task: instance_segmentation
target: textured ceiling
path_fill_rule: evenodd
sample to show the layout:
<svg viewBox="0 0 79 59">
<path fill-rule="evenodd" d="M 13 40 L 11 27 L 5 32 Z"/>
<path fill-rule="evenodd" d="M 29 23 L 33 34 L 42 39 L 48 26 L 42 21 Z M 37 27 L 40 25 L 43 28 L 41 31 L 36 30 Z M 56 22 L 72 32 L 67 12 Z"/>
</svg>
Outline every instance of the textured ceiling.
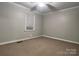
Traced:
<svg viewBox="0 0 79 59">
<path fill-rule="evenodd" d="M 73 7 L 78 6 L 79 6 L 79 2 L 45 2 L 43 3 L 47 3 L 51 5 L 57 9 L 60 10 Z M 14 2 L 16 3 L 26 7 L 30 8 L 30 9 L 36 5 L 36 3 L 34 2 Z M 53 10 L 51 10 L 47 7 L 41 8 L 38 7 L 38 9 L 34 11 L 37 13 L 43 14 L 49 12 Z"/>
<path fill-rule="evenodd" d="M 73 7 L 78 6 L 79 6 L 79 2 L 55 2 L 50 4 L 52 5 L 58 9 L 64 9 Z"/>
</svg>

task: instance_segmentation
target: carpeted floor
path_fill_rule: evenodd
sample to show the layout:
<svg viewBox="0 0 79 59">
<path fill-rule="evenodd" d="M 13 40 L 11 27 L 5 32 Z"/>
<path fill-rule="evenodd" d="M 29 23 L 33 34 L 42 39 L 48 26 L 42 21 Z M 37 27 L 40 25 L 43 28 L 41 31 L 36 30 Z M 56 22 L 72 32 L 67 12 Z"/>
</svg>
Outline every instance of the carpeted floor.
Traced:
<svg viewBox="0 0 79 59">
<path fill-rule="evenodd" d="M 64 56 L 62 55 L 66 56 L 68 55 L 69 56 L 73 56 L 71 55 L 78 56 L 79 54 L 79 45 L 65 42 L 53 39 L 42 37 L 38 37 L 40 38 L 36 38 L 34 39 L 28 40 L 21 42 L 9 44 L 4 45 L 0 46 L 0 55 L 3 56 Z"/>
</svg>

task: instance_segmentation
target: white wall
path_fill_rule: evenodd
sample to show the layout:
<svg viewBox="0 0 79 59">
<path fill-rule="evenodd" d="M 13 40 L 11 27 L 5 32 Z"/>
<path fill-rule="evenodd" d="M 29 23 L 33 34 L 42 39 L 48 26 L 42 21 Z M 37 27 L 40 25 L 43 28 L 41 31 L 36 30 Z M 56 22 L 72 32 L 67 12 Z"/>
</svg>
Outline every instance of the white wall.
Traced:
<svg viewBox="0 0 79 59">
<path fill-rule="evenodd" d="M 27 32 L 23 31 L 25 30 L 25 19 L 24 21 L 25 17 L 25 14 L 30 13 L 29 9 L 22 8 L 12 4 L 5 2 L 7 3 L 0 2 L 0 43 L 3 42 L 11 41 L 16 40 L 22 39 L 25 38 L 29 37 L 33 36 L 32 37 L 38 36 L 42 34 L 43 34 L 54 37 L 66 39 L 68 40 L 75 41 L 79 42 L 79 7 L 74 8 L 70 9 L 63 10 L 56 12 L 52 12 L 47 14 L 43 16 L 43 20 L 42 21 L 42 16 L 37 14 L 35 14 L 36 16 L 36 22 L 35 26 L 36 30 L 31 32 Z"/>
<path fill-rule="evenodd" d="M 59 11 L 49 13 L 45 15 L 44 14 L 43 21 L 43 34 L 46 35 L 58 38 L 60 38 L 73 41 L 79 42 L 79 7 L 73 7 L 75 8 L 71 8 Z"/>
<path fill-rule="evenodd" d="M 41 26 L 42 22 L 42 18 L 41 15 L 36 15 L 35 13 L 36 17 L 36 19 L 35 23 L 36 21 L 35 28 L 36 28 L 35 31 L 30 32 L 26 32 L 24 31 L 25 29 L 25 14 L 30 13 L 29 9 L 22 8 L 7 2 L 0 2 L 0 43 L 3 42 L 11 41 L 25 38 L 33 36 L 31 37 L 33 37 L 41 35 L 42 29 L 41 31 L 42 25 Z"/>
</svg>

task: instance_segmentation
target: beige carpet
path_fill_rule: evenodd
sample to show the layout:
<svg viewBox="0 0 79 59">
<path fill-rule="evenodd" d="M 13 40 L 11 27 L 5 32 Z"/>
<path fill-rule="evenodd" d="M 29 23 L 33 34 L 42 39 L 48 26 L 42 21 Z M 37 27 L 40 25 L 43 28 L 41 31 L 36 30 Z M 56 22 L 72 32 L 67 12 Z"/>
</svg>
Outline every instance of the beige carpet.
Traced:
<svg viewBox="0 0 79 59">
<path fill-rule="evenodd" d="M 75 56 L 79 55 L 79 45 L 65 42 L 53 39 L 42 37 L 38 37 L 40 38 L 37 38 L 29 40 L 24 41 L 20 43 L 14 43 L 1 46 L 0 47 L 0 55 L 3 56 L 61 56 L 66 55 L 64 56 L 69 55 L 67 56 L 77 55 Z"/>
</svg>

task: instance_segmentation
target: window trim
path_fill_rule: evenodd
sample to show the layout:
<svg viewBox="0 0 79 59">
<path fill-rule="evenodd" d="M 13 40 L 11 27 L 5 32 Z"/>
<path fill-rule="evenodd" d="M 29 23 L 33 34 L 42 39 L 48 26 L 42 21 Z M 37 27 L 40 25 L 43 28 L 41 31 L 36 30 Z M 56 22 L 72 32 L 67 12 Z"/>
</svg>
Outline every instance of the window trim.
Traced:
<svg viewBox="0 0 79 59">
<path fill-rule="evenodd" d="M 34 20 L 33 25 L 33 30 L 27 30 L 26 26 L 27 28 L 27 25 L 28 16 L 30 15 L 26 14 L 25 14 L 25 32 L 28 31 L 35 31 L 35 23 L 36 17 L 34 13 L 33 16 L 34 19 L 32 20 Z"/>
</svg>

